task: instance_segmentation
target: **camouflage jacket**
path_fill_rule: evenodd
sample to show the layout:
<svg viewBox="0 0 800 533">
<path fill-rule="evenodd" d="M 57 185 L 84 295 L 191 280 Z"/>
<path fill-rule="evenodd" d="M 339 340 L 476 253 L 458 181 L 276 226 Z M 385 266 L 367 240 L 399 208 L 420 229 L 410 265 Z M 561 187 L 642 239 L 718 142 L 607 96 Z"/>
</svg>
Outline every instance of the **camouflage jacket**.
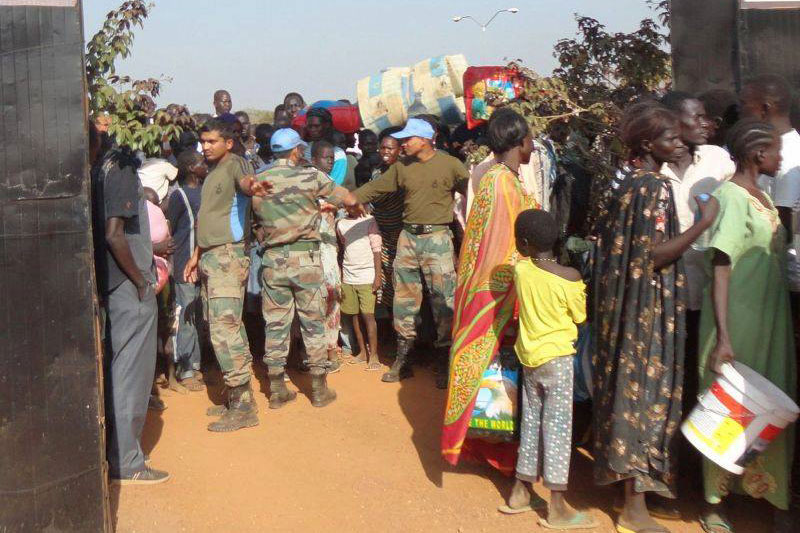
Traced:
<svg viewBox="0 0 800 533">
<path fill-rule="evenodd" d="M 282 159 L 276 161 L 272 167 L 257 175 L 258 181 L 269 181 L 273 186 L 272 192 L 262 199 L 256 213 L 257 219 L 265 233 L 264 247 L 273 247 L 300 241 L 321 241 L 320 226 L 321 216 L 319 200 L 323 199 L 336 206 L 340 206 L 347 191 L 343 188 L 338 186 L 324 173 L 311 166 L 293 165 L 288 160 Z"/>
</svg>

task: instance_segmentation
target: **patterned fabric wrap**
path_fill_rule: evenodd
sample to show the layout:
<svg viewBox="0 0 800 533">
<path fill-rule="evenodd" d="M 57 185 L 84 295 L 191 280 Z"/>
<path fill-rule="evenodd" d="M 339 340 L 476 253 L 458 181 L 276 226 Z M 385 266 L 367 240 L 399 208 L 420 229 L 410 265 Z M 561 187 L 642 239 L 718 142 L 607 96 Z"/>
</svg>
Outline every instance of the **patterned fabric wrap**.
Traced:
<svg viewBox="0 0 800 533">
<path fill-rule="evenodd" d="M 392 309 L 394 294 L 393 271 L 393 265 L 397 250 L 397 244 L 403 225 L 404 194 L 401 190 L 393 193 L 386 194 L 377 199 L 372 201 L 372 214 L 378 224 L 382 240 L 381 260 L 383 273 L 383 283 L 381 292 L 380 303 L 390 310 Z M 377 168 L 373 173 L 371 180 L 378 178 L 382 174 Z"/>
<path fill-rule="evenodd" d="M 513 285 L 513 267 L 520 258 L 516 249 L 513 229 L 516 218 L 522 211 L 538 207 L 535 199 L 525 193 L 518 177 L 505 166 L 498 164 L 492 167 L 481 180 L 467 223 L 460 258 L 460 266 L 455 297 L 455 312 L 449 385 L 442 440 L 442 454 L 450 464 L 457 464 L 462 453 L 469 445 L 470 439 L 465 438 L 484 371 L 493 359 L 506 335 L 512 318 L 516 297 Z M 481 456 L 494 466 L 504 471 L 513 471 L 515 455 L 500 452 L 496 458 L 486 453 L 488 446 L 481 445 Z"/>
<path fill-rule="evenodd" d="M 634 478 L 636 492 L 653 491 L 673 497 L 676 478 L 676 432 L 680 424 L 685 334 L 685 303 L 687 295 L 682 260 L 655 270 L 652 253 L 659 227 L 663 227 L 664 241 L 678 236 L 679 228 L 672 191 L 665 176 L 636 170 L 628 175 L 609 201 L 598 219 L 598 252 L 593 260 L 591 301 L 594 309 L 593 359 L 595 479 L 599 485 Z"/>
<path fill-rule="evenodd" d="M 330 213 L 323 213 L 320 228 L 322 239 L 320 250 L 324 282 L 323 297 L 326 305 L 325 324 L 325 336 L 328 350 L 337 349 L 340 325 L 341 280 L 338 259 L 338 248 L 335 233 L 334 215 Z"/>
</svg>

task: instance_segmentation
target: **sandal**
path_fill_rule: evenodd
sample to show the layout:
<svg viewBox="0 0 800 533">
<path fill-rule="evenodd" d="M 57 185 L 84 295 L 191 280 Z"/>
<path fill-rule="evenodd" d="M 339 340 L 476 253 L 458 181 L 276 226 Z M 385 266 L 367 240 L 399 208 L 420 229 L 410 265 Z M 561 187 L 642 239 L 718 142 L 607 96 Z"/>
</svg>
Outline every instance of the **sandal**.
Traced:
<svg viewBox="0 0 800 533">
<path fill-rule="evenodd" d="M 587 515 L 586 513 L 578 512 L 571 518 L 565 522 L 553 523 L 549 522 L 547 519 L 539 518 L 539 525 L 547 529 L 567 530 L 588 529 L 592 529 L 597 527 L 597 523 L 591 515 Z"/>
<path fill-rule="evenodd" d="M 647 508 L 650 515 L 655 518 L 672 521 L 678 521 L 682 520 L 682 516 L 680 512 L 677 508 L 672 508 L 662 504 L 657 500 L 647 499 Z M 612 508 L 615 513 L 620 514 L 623 512 L 623 504 L 619 501 L 616 500 Z"/>
<path fill-rule="evenodd" d="M 631 529 L 625 526 L 623 526 L 617 522 L 615 526 L 617 532 L 620 533 L 669 533 L 669 530 L 661 526 L 656 528 L 652 527 L 647 527 L 639 529 Z"/>
<path fill-rule="evenodd" d="M 702 528 L 705 533 L 733 533 L 733 528 L 722 507 L 718 505 L 719 506 L 708 507 L 702 512 L 699 521 Z"/>
</svg>

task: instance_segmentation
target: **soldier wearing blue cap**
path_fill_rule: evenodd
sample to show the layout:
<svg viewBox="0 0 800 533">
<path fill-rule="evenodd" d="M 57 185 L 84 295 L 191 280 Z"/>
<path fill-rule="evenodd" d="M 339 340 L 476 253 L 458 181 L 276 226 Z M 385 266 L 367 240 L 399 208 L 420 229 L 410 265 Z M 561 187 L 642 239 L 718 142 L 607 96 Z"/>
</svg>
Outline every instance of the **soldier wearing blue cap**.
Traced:
<svg viewBox="0 0 800 533">
<path fill-rule="evenodd" d="M 353 194 L 359 202 L 366 203 L 399 190 L 405 193 L 403 219 L 404 225 L 398 241 L 394 269 L 395 296 L 393 304 L 394 326 L 398 336 L 397 357 L 392 367 L 382 378 L 385 382 L 394 382 L 412 375 L 407 356 L 416 337 L 416 327 L 423 295 L 423 282 L 429 293 L 437 332 L 435 345 L 437 349 L 437 387 L 446 388 L 456 280 L 452 234 L 448 226 L 453 220 L 454 192 L 465 192 L 470 174 L 459 160 L 443 152 L 437 151 L 433 145 L 434 129 L 426 120 L 411 118 L 404 129 L 391 135 L 401 141 L 403 150 L 408 159 L 396 163 L 380 177 L 355 190 Z"/>
<path fill-rule="evenodd" d="M 306 164 L 303 157 L 306 144 L 294 130 L 286 128 L 275 131 L 269 142 L 276 160 L 273 167 L 257 175 L 258 180 L 267 180 L 272 186 L 272 193 L 262 199 L 254 200 L 253 207 L 264 234 L 262 264 L 262 309 L 266 325 L 265 362 L 267 366 L 270 384 L 269 408 L 279 408 L 296 398 L 296 393 L 288 389 L 284 381 L 285 365 L 289 353 L 291 324 L 296 310 L 298 314 L 312 377 L 312 406 L 323 407 L 336 399 L 335 391 L 327 387 L 326 376 L 327 348 L 324 325 L 325 319 L 324 283 L 320 251 L 320 198 L 336 206 L 346 204 L 353 208 L 357 208 L 357 201 L 347 189 L 336 185 L 326 174 Z"/>
</svg>

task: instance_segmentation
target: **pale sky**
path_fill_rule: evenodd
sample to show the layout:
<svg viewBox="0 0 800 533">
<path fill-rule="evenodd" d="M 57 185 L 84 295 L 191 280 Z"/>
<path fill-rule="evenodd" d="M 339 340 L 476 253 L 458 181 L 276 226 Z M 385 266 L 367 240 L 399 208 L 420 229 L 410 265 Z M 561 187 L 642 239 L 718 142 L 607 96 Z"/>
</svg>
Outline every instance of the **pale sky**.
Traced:
<svg viewBox="0 0 800 533">
<path fill-rule="evenodd" d="M 518 58 L 538 72 L 547 75 L 556 65 L 552 48 L 559 39 L 573 37 L 577 30 L 574 13 L 595 17 L 611 31 L 634 31 L 643 17 L 656 17 L 644 0 L 359 0 L 158 0 L 142 30 L 137 27 L 132 56 L 118 65 L 118 73 L 140 78 L 168 76 L 173 82 L 165 84 L 157 104 L 161 107 L 173 102 L 188 105 L 192 112 L 212 112 L 212 93 L 220 87 L 231 91 L 234 110 L 245 108 L 273 109 L 288 91 L 299 91 L 309 103 L 322 99 L 355 98 L 357 80 L 390 67 L 410 66 L 432 56 L 463 53 L 470 65 L 496 65 Z M 123 0 L 84 0 L 84 26 L 87 40 L 99 29 L 107 13 L 121 4 Z M 485 22 L 495 11 L 509 7 L 520 8 L 517 14 L 502 13 L 484 32 L 470 20 L 453 23 L 453 15 L 470 15 Z"/>
</svg>

